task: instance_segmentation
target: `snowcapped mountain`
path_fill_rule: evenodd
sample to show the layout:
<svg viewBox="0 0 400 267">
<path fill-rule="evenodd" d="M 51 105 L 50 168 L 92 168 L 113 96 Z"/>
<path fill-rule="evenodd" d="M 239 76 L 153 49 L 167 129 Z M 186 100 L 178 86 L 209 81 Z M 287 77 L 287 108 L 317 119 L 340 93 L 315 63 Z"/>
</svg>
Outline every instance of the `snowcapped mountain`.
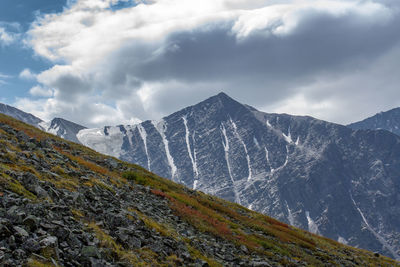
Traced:
<svg viewBox="0 0 400 267">
<path fill-rule="evenodd" d="M 61 118 L 55 118 L 49 122 L 43 122 L 39 124 L 39 127 L 43 129 L 45 131 L 61 137 L 62 138 L 78 143 L 79 143 L 79 141 L 76 136 L 79 131 L 87 128 L 85 127 L 77 124 Z"/>
<path fill-rule="evenodd" d="M 151 171 L 185 185 L 241 204 L 294 225 L 350 245 L 377 251 L 398 259 L 400 255 L 400 137 L 385 131 L 358 130 L 308 117 L 292 116 L 284 114 L 268 114 L 239 103 L 222 93 L 198 104 L 184 109 L 157 121 L 146 121 L 137 125 L 109 127 L 81 130 L 76 137 L 80 142 L 100 152 L 142 165 Z"/>
<path fill-rule="evenodd" d="M 18 109 L 8 105 L 0 103 L 0 113 L 10 116 L 26 123 L 35 126 L 37 128 L 39 123 L 43 122 L 40 118 L 36 117 L 33 115 L 29 113 L 24 112 Z"/>
<path fill-rule="evenodd" d="M 396 108 L 385 112 L 381 112 L 373 116 L 361 121 L 350 124 L 347 126 L 353 129 L 371 129 L 376 130 L 380 129 L 387 130 L 400 136 L 400 108 Z"/>
<path fill-rule="evenodd" d="M 11 106 L 0 103 L 0 113 L 2 113 L 17 119 L 45 131 L 61 137 L 67 140 L 79 143 L 79 141 L 76 136 L 80 130 L 86 129 L 86 127 L 77 124 L 61 118 L 55 118 L 49 122 L 46 122 L 39 118 L 29 113 L 24 112 L 18 109 Z"/>
</svg>

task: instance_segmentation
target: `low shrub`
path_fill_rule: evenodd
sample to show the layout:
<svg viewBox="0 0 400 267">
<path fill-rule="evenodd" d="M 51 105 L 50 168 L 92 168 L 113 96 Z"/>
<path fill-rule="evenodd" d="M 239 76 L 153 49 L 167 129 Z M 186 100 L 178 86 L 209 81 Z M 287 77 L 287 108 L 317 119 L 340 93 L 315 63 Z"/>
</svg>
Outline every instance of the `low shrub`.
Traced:
<svg viewBox="0 0 400 267">
<path fill-rule="evenodd" d="M 122 174 L 122 176 L 123 178 L 129 181 L 132 181 L 142 185 L 147 185 L 147 179 L 135 172 L 131 171 L 127 171 Z"/>
</svg>

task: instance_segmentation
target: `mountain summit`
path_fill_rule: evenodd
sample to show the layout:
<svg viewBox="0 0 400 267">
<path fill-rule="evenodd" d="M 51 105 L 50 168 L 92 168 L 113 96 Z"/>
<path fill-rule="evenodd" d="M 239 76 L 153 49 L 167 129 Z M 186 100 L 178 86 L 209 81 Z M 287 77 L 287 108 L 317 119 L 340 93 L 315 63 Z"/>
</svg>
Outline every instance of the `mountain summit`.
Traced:
<svg viewBox="0 0 400 267">
<path fill-rule="evenodd" d="M 400 137 L 384 131 L 354 131 L 347 127 L 307 117 L 264 113 L 234 100 L 225 94 L 221 93 L 200 103 L 183 109 L 157 121 L 146 121 L 139 124 L 81 130 L 77 136 L 80 142 L 100 152 L 141 165 L 153 172 L 194 189 L 215 195 L 269 215 L 298 227 L 323 235 L 347 244 L 381 252 L 396 259 L 400 256 L 400 207 L 396 204 L 400 198 Z"/>
</svg>

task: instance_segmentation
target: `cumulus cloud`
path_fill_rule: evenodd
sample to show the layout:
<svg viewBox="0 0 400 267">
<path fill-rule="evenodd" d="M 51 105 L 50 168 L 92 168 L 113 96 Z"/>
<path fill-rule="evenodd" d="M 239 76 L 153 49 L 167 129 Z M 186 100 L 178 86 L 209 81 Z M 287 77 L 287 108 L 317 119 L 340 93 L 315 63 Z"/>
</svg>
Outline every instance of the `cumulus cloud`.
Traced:
<svg viewBox="0 0 400 267">
<path fill-rule="evenodd" d="M 12 34 L 7 32 L 5 28 L 1 27 L 0 28 L 0 44 L 4 45 L 8 45 L 12 43 L 15 39 Z"/>
<path fill-rule="evenodd" d="M 400 105 L 399 100 L 392 96 L 400 80 L 395 72 L 400 67 L 399 46 L 400 5 L 397 1 L 317 0 L 304 1 L 228 0 L 167 0 L 137 1 L 129 7 L 114 10 L 113 6 L 123 1 L 113 0 L 76 0 L 69 3 L 62 13 L 42 15 L 32 25 L 26 41 L 38 55 L 55 63 L 53 67 L 37 75 L 41 88 L 53 88 L 52 94 L 42 102 L 33 102 L 29 111 L 43 114 L 47 117 L 63 116 L 89 126 L 108 124 L 128 123 L 140 119 L 156 118 L 203 99 L 220 91 L 224 91 L 242 102 L 253 105 L 265 111 L 275 111 L 311 115 L 338 122 L 346 123 L 387 107 Z M 347 110 L 355 105 L 359 107 L 350 114 Z"/>
<path fill-rule="evenodd" d="M 46 89 L 40 86 L 33 86 L 29 91 L 29 92 L 32 96 L 43 97 L 52 97 L 53 95 L 53 91 L 50 89 Z"/>
<path fill-rule="evenodd" d="M 21 28 L 19 24 L 17 23 L 13 23 L 0 21 L 0 45 L 3 46 L 7 46 L 15 42 L 20 37 L 20 33 L 19 33 Z"/>
<path fill-rule="evenodd" d="M 20 78 L 26 80 L 35 80 L 37 74 L 33 73 L 30 69 L 26 68 L 20 72 L 19 77 Z"/>
</svg>

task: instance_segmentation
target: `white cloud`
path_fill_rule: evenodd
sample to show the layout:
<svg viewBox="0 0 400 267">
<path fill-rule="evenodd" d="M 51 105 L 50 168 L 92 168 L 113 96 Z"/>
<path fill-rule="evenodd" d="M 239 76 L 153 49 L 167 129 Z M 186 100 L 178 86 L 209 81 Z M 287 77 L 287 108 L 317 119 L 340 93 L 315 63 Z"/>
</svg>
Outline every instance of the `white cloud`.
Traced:
<svg viewBox="0 0 400 267">
<path fill-rule="evenodd" d="M 269 109 L 312 115 L 343 122 L 346 111 L 334 108 L 349 100 L 345 95 L 369 74 L 374 71 L 376 83 L 393 77 L 369 68 L 380 60 L 390 60 L 387 55 L 392 48 L 399 46 L 398 28 L 399 16 L 397 9 L 378 1 L 314 0 L 307 1 L 261 0 L 170 0 L 136 1 L 136 6 L 115 10 L 111 8 L 119 0 L 76 0 L 69 3 L 62 13 L 44 15 L 38 18 L 29 31 L 27 41 L 37 54 L 55 63 L 53 67 L 37 75 L 40 86 L 33 90 L 33 95 L 47 97 L 46 102 L 32 102 L 32 110 L 51 116 L 67 116 L 87 125 L 115 124 L 164 115 L 222 90 L 244 102 Z M 364 93 L 369 104 L 375 95 L 370 85 L 368 93 Z M 364 106 L 358 115 L 372 108 Z M 383 95 L 390 94 L 389 89 L 383 89 Z M 53 88 L 52 94 L 47 92 L 44 88 Z M 86 115 L 86 122 L 78 111 Z M 395 70 L 400 67 L 393 62 Z"/>
<path fill-rule="evenodd" d="M 2 46 L 6 46 L 10 45 L 18 40 L 20 36 L 20 33 L 21 27 L 19 23 L 12 22 L 8 22 L 0 21 L 0 45 Z"/>
<path fill-rule="evenodd" d="M 12 78 L 12 76 L 1 73 L 0 74 L 0 86 L 6 84 L 7 84 L 6 80 Z"/>
<path fill-rule="evenodd" d="M 29 92 L 32 96 L 43 97 L 52 97 L 53 95 L 53 91 L 50 89 L 46 89 L 40 86 L 33 86 L 29 91 Z"/>
<path fill-rule="evenodd" d="M 27 69 L 22 70 L 19 75 L 19 78 L 27 80 L 35 80 L 37 74 L 33 73 L 30 69 L 26 68 Z"/>
<path fill-rule="evenodd" d="M 5 28 L 1 27 L 0 28 L 0 44 L 4 45 L 8 45 L 12 43 L 15 39 L 12 34 L 7 32 Z"/>
</svg>

